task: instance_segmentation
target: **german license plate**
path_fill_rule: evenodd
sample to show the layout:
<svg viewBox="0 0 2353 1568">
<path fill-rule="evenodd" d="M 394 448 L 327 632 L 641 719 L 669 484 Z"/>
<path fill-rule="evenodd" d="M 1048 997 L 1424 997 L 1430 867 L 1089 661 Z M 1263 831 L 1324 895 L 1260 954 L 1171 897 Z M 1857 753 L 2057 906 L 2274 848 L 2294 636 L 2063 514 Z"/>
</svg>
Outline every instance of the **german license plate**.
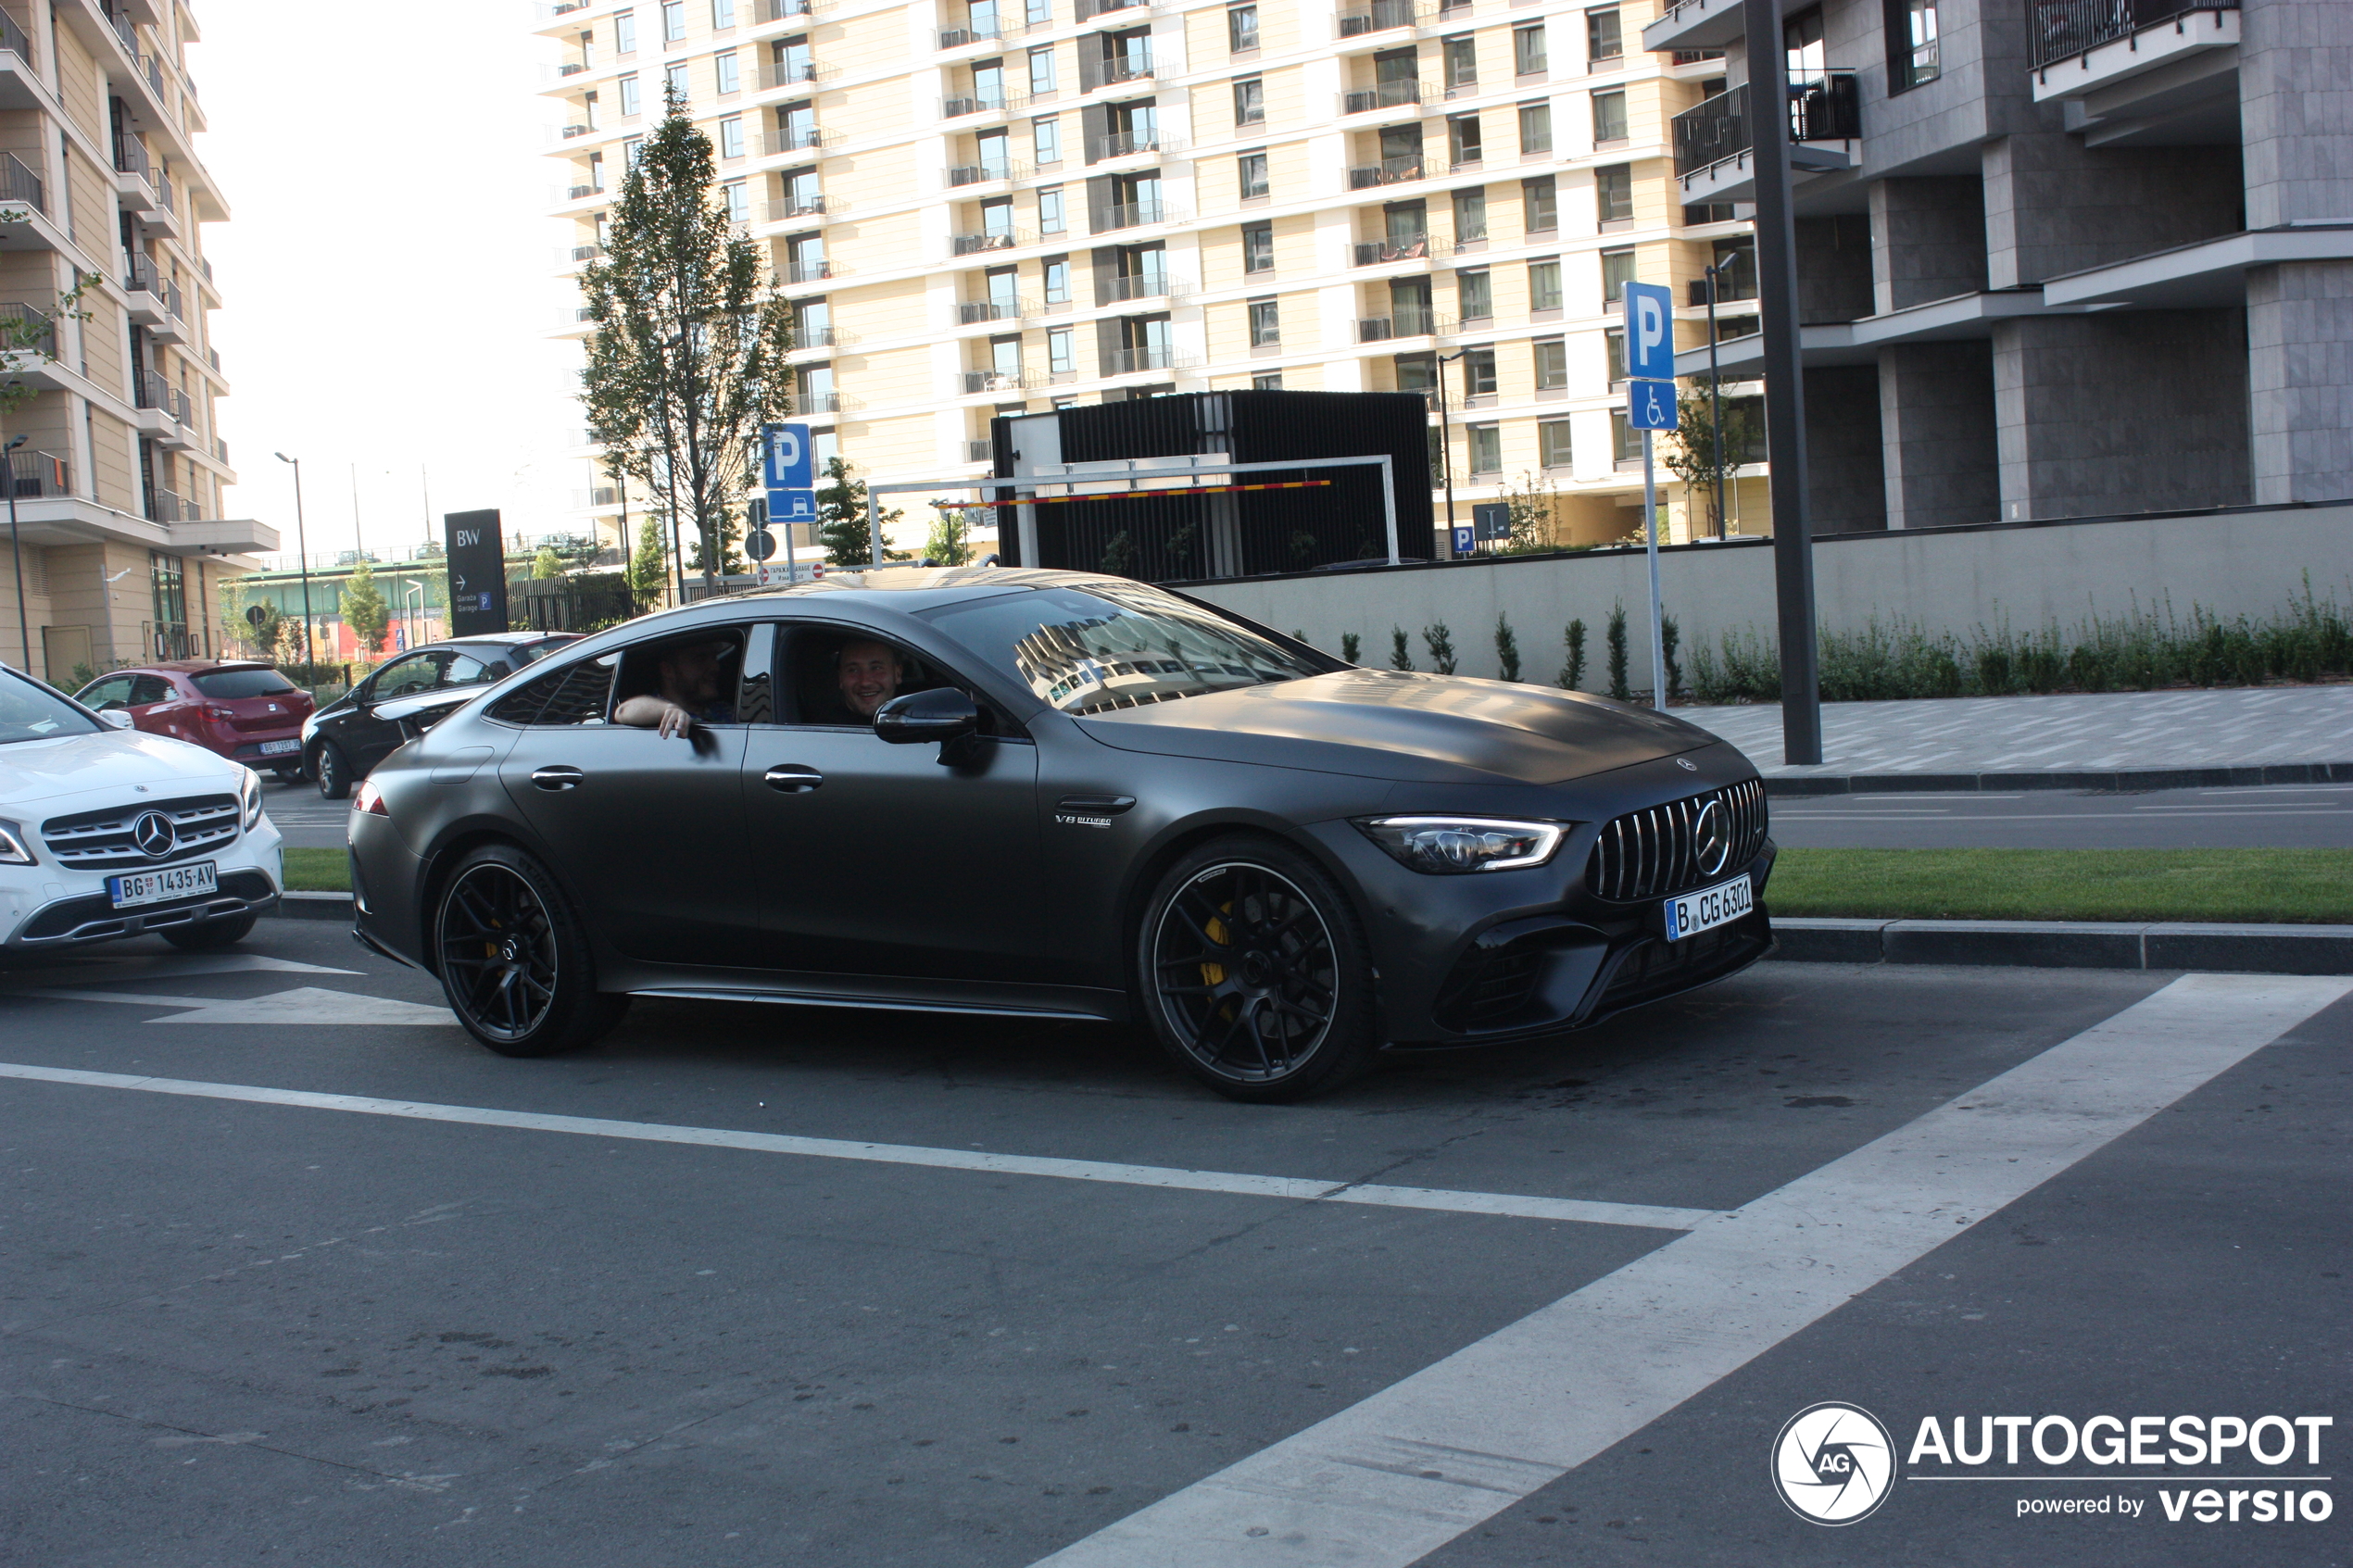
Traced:
<svg viewBox="0 0 2353 1568">
<path fill-rule="evenodd" d="M 107 886 L 113 908 L 121 909 L 217 892 L 218 884 L 217 862 L 204 861 L 147 872 L 120 874 L 107 878 Z"/>
<path fill-rule="evenodd" d="M 296 737 L 261 743 L 258 748 L 258 754 L 267 756 L 289 754 L 300 749 L 301 742 Z"/>
<path fill-rule="evenodd" d="M 1749 876 L 1744 874 L 1730 882 L 1664 901 L 1664 922 L 1667 938 L 1671 941 L 1730 922 L 1751 912 L 1755 907 L 1753 886 Z"/>
</svg>

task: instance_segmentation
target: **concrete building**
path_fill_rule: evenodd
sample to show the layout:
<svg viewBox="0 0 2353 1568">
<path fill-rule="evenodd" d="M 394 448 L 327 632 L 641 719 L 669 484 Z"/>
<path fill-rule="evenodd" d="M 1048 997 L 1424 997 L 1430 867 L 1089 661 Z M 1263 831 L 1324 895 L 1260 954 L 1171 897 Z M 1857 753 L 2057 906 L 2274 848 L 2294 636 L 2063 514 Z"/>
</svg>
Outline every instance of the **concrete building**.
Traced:
<svg viewBox="0 0 2353 1568">
<path fill-rule="evenodd" d="M 1650 0 L 1350 0 L 1330 8 L 1235 0 L 591 0 L 547 8 L 539 30 L 562 46 L 547 90 L 564 107 L 557 212 L 574 225 L 560 265 L 573 270 L 594 256 L 631 146 L 674 88 L 716 145 L 726 202 L 764 245 L 799 320 L 799 408 L 865 476 L 882 481 L 983 473 L 992 417 L 1179 390 L 1422 390 L 1442 417 L 1458 520 L 1510 485 L 1553 491 L 1562 543 L 1622 538 L 1639 524 L 1639 447 L 1616 415 L 1617 285 L 1628 277 L 1687 287 L 1739 227 L 1728 207 L 1685 207 L 1669 167 L 1669 121 L 1714 90 L 1720 57 L 1643 54 L 1634 34 L 1655 12 Z M 610 534 L 623 499 L 598 478 L 587 512 Z M 1738 497 L 1761 528 L 1762 483 Z"/>
<path fill-rule="evenodd" d="M 1812 504 L 1822 530 L 1899 528 L 2330 499 L 2353 495 L 2353 6 L 2337 0 L 1825 0 L 1786 13 Z M 1726 50 L 1728 91 L 1677 120 L 1679 182 L 1692 203 L 1745 202 L 1753 193 L 1746 149 L 1747 68 L 1740 0 L 1685 0 L 1642 31 L 1650 51 Z M 1721 349 L 1731 372 L 1755 374 L 1760 339 Z M 1678 369 L 1699 372 L 1705 356 L 1685 352 Z"/>
<path fill-rule="evenodd" d="M 32 671 L 70 687 L 78 670 L 224 650 L 220 583 L 256 566 L 250 553 L 276 548 L 274 530 L 222 519 L 221 490 L 234 480 L 214 422 L 215 400 L 227 393 L 208 322 L 220 302 L 201 242 L 201 224 L 227 218 L 227 207 L 191 144 L 205 119 L 181 51 L 197 33 L 189 9 L 172 0 L 5 0 L 0 5 L 0 315 L 10 321 L 0 382 L 20 384 L 26 400 L 0 410 L 0 439 L 24 438 L 8 460 L 24 575 L 19 585 L 5 536 L 0 545 L 0 660 L 19 664 L 29 639 Z M 20 585 L 29 626 L 18 626 Z"/>
</svg>

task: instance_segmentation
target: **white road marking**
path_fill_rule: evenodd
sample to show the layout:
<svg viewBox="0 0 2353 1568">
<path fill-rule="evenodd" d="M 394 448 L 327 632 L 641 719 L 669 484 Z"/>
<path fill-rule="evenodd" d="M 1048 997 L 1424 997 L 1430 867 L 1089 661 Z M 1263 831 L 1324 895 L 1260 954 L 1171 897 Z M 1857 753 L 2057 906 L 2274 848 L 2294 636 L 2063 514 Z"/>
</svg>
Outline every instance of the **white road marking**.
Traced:
<svg viewBox="0 0 2353 1568">
<path fill-rule="evenodd" d="M 310 986 L 248 998 L 213 998 L 57 988 L 29 988 L 5 994 L 39 998 L 194 1010 L 147 1021 L 158 1024 L 258 1024 L 458 1026 L 449 1009 Z"/>
<path fill-rule="evenodd" d="M 1684 1236 L 1357 1404 L 1042 1560 L 1040 1568 L 1403 1568 L 1607 1449 L 2127 1132 L 2353 990 L 2353 979 L 2193 974 L 1919 1119 Z M 1755 1485 L 1766 1486 L 1761 1438 Z"/>
<path fill-rule="evenodd" d="M 356 974 L 359 972 L 250 953 L 234 952 L 213 954 L 160 954 L 62 960 L 49 978 L 110 983 L 119 978 L 172 977 L 229 972 L 261 972 L 324 974 Z"/>
<path fill-rule="evenodd" d="M 1715 1210 L 1518 1195 L 1405 1187 L 863 1142 L 447 1105 L 16 1064 L 0 1064 L 0 1078 L 101 1087 L 474 1125 L 799 1156 L 1282 1198 L 1686 1231 L 1718 1215 Z"/>
</svg>

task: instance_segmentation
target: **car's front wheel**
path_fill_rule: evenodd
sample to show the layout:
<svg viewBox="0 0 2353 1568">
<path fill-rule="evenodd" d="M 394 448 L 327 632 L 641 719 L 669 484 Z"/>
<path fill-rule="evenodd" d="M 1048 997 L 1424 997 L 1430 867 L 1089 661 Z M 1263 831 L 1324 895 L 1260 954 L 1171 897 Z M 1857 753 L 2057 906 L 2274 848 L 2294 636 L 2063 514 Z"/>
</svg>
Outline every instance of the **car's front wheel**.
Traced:
<svg viewBox="0 0 2353 1568">
<path fill-rule="evenodd" d="M 1366 1068 L 1378 1047 L 1369 947 L 1351 904 L 1327 874 L 1307 857 L 1272 839 L 1237 835 L 1201 845 L 1172 866 L 1151 895 L 1140 927 L 1139 985 L 1147 1017 L 1176 1062 L 1229 1098 L 1252 1102 L 1289 1102 L 1336 1087 Z"/>
<path fill-rule="evenodd" d="M 321 746 L 313 766 L 320 795 L 329 800 L 341 800 L 346 798 L 354 783 L 348 759 L 339 746 L 330 740 Z"/>
<path fill-rule="evenodd" d="M 584 1047 L 608 1032 L 626 1009 L 627 997 L 598 994 L 593 959 L 579 920 L 552 877 L 537 860 L 513 846 L 494 844 L 472 850 L 452 872 L 434 909 L 434 954 L 447 1001 L 463 1027 L 481 1043 L 502 1055 L 542 1057 Z"/>
</svg>

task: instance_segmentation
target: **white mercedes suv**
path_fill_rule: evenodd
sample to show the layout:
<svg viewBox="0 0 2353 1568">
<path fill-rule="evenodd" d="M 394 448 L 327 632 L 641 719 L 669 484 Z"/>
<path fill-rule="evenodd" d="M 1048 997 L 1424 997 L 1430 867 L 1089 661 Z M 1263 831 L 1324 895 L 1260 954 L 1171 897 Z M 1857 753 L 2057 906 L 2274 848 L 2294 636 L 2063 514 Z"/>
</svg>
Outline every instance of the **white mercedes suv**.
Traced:
<svg viewBox="0 0 2353 1568">
<path fill-rule="evenodd" d="M 211 949 L 233 944 L 278 900 L 283 884 L 282 837 L 265 815 L 258 773 L 195 746 L 120 727 L 126 714 L 98 715 L 10 669 L 0 666 L 0 950 L 23 954 L 154 933 L 186 949 Z"/>
</svg>

